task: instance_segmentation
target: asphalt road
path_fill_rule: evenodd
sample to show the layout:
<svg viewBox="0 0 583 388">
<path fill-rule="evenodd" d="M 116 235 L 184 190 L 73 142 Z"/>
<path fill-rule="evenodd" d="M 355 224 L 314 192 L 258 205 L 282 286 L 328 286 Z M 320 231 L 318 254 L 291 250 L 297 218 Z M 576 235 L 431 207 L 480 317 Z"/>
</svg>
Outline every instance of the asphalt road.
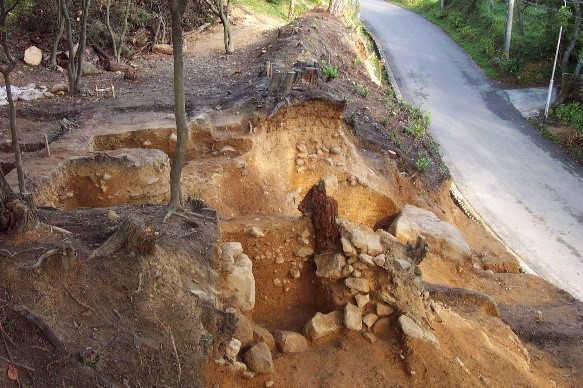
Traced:
<svg viewBox="0 0 583 388">
<path fill-rule="evenodd" d="M 430 131 L 440 147 L 456 184 L 466 199 L 495 232 L 533 271 L 583 301 L 583 169 L 567 161 L 547 142 L 543 140 L 512 105 L 507 96 L 495 83 L 489 80 L 462 49 L 437 27 L 416 14 L 380 0 L 361 0 L 361 20 L 380 45 L 404 100 L 432 113 Z"/>
</svg>

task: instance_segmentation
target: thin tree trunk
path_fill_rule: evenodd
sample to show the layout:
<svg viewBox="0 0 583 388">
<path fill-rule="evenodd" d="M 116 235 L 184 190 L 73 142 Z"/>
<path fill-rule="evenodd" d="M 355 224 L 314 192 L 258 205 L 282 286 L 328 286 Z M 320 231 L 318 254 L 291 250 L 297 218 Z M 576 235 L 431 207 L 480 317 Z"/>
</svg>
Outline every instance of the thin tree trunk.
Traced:
<svg viewBox="0 0 583 388">
<path fill-rule="evenodd" d="M 25 193 L 25 188 L 24 175 L 21 154 L 16 125 L 16 110 L 13 99 L 10 78 L 10 74 L 16 65 L 16 62 L 12 56 L 8 44 L 8 27 L 6 21 L 8 14 L 15 8 L 19 1 L 15 1 L 11 6 L 7 8 L 3 0 L 0 3 L 0 44 L 3 50 L 8 63 L 4 65 L 0 63 L 0 71 L 4 78 L 7 95 L 7 100 L 9 104 L 9 123 L 13 148 L 15 156 L 15 161 L 17 172 L 19 191 Z"/>
<path fill-rule="evenodd" d="M 226 16 L 224 12 L 221 12 L 219 16 L 220 19 L 223 24 L 224 34 L 224 42 L 225 52 L 228 54 L 232 54 L 234 51 L 234 47 L 233 42 L 231 36 L 231 28 L 230 23 L 228 19 L 228 15 L 227 14 Z"/>
<path fill-rule="evenodd" d="M 561 64 L 561 83 L 559 92 L 555 100 L 552 105 L 553 108 L 564 103 L 571 92 L 573 87 L 576 85 L 578 76 L 576 77 L 568 72 L 569 60 L 576 46 L 580 31 L 581 25 L 581 13 L 580 4 L 576 2 L 573 5 L 575 9 L 575 19 L 573 28 L 570 37 L 569 43 L 562 55 Z"/>
<path fill-rule="evenodd" d="M 50 62 L 50 67 L 54 70 L 58 69 L 57 68 L 56 56 L 58 49 L 59 43 L 64 33 L 65 27 L 65 20 L 62 15 L 62 11 L 60 6 L 58 6 L 58 10 L 59 28 L 55 37 L 52 48 Z"/>
<path fill-rule="evenodd" d="M 184 162 L 189 133 L 186 118 L 185 97 L 183 63 L 182 32 L 181 24 L 186 5 L 186 0 L 172 0 L 171 5 L 173 53 L 174 65 L 174 109 L 176 122 L 177 140 L 174 156 L 171 163 L 170 181 L 171 181 L 170 193 L 169 212 L 176 211 L 182 207 L 181 179 L 181 175 Z"/>
<path fill-rule="evenodd" d="M 507 59 L 510 57 L 510 49 L 512 33 L 513 19 L 514 8 L 515 0 L 508 0 L 508 5 L 506 23 L 505 37 L 504 42 L 503 51 Z"/>
</svg>

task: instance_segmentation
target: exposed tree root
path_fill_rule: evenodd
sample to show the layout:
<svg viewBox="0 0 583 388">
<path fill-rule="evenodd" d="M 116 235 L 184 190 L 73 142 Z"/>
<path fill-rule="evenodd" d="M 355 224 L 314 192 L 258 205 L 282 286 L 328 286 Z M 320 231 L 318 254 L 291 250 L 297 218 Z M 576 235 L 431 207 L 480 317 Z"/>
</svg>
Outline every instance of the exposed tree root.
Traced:
<svg viewBox="0 0 583 388">
<path fill-rule="evenodd" d="M 60 352 L 64 353 L 68 353 L 64 343 L 56 334 L 41 316 L 28 307 L 24 305 L 14 305 L 13 310 L 18 313 L 24 318 L 28 320 L 39 328 L 47 338 L 52 345 Z"/>
<path fill-rule="evenodd" d="M 30 270 L 35 269 L 40 267 L 44 261 L 49 258 L 54 256 L 58 256 L 62 258 L 69 258 L 74 257 L 75 253 L 73 249 L 70 245 L 66 245 L 68 246 L 52 249 L 39 256 L 35 262 L 31 264 L 23 265 L 18 266 L 21 269 Z"/>
</svg>

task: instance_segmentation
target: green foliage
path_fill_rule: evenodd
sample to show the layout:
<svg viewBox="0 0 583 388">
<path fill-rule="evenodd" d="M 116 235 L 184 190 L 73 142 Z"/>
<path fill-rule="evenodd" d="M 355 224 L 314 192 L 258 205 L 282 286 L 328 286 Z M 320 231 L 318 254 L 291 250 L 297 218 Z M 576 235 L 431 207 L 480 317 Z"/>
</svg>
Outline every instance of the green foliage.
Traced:
<svg viewBox="0 0 583 388">
<path fill-rule="evenodd" d="M 424 172 L 428 170 L 430 166 L 431 162 L 430 160 L 424 152 L 420 152 L 417 156 L 417 158 L 415 162 L 415 166 L 420 172 Z"/>
<path fill-rule="evenodd" d="M 421 136 L 425 133 L 425 129 L 421 123 L 417 122 L 410 122 L 404 127 L 403 132 L 408 135 L 416 138 Z"/>
<path fill-rule="evenodd" d="M 234 0 L 234 4 L 243 5 L 255 13 L 267 15 L 280 20 L 289 20 L 288 16 L 289 0 Z M 305 11 L 314 7 L 320 3 L 320 0 L 295 0 L 295 15 L 300 14 Z"/>
<path fill-rule="evenodd" d="M 562 123 L 570 126 L 576 129 L 581 137 L 583 134 L 583 107 L 581 103 L 577 102 L 574 102 L 569 104 L 565 104 L 558 107 L 552 112 L 555 118 L 559 120 Z"/>
<path fill-rule="evenodd" d="M 329 63 L 327 61 L 323 60 L 320 64 L 320 71 L 323 78 L 327 81 L 329 81 L 338 78 L 338 68 L 334 66 L 333 66 Z"/>
<path fill-rule="evenodd" d="M 358 85 L 354 85 L 354 91 L 363 98 L 367 98 L 369 94 L 369 91 L 367 87 L 365 87 Z"/>
</svg>

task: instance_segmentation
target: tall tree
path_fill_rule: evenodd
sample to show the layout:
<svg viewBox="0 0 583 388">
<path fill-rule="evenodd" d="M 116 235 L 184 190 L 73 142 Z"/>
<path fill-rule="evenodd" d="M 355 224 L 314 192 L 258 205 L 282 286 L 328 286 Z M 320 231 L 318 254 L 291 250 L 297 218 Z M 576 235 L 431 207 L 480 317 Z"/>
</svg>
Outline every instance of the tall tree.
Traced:
<svg viewBox="0 0 583 388">
<path fill-rule="evenodd" d="M 230 54 L 234 52 L 234 45 L 232 37 L 231 24 L 230 26 L 229 17 L 231 4 L 231 0 L 205 0 L 205 1 L 215 15 L 219 17 L 223 25 L 224 35 L 224 45 L 226 53 Z"/>
<path fill-rule="evenodd" d="M 70 93 L 76 95 L 80 93 L 80 81 L 82 74 L 83 55 L 85 50 L 87 30 L 87 24 L 89 13 L 89 9 L 91 4 L 91 0 L 82 0 L 82 13 L 80 23 L 79 40 L 77 50 L 74 50 L 73 37 L 73 30 L 71 18 L 66 0 L 59 0 L 61 9 L 65 22 L 65 29 L 69 51 L 69 59 L 67 67 L 67 77 L 68 77 Z"/>
<path fill-rule="evenodd" d="M 510 54 L 510 49 L 512 33 L 513 19 L 515 0 L 507 0 L 507 12 L 506 23 L 505 36 L 503 48 L 503 51 L 507 59 L 509 58 Z"/>
<path fill-rule="evenodd" d="M 2 48 L 4 58 L 0 61 L 0 72 L 3 76 L 6 89 L 7 99 L 9 106 L 9 123 L 13 148 L 15 156 L 15 162 L 17 173 L 19 189 L 20 193 L 25 193 L 24 173 L 23 168 L 20 148 L 16 126 L 16 110 L 13 99 L 11 87 L 10 74 L 16 65 L 16 61 L 11 54 L 8 44 L 8 32 L 9 34 L 8 18 L 10 14 L 19 4 L 21 0 L 0 0 L 0 45 Z"/>
<path fill-rule="evenodd" d="M 174 85 L 174 107 L 177 135 L 177 141 L 173 159 L 172 159 L 170 176 L 171 184 L 170 190 L 169 215 L 182 208 L 181 177 L 189 134 L 186 116 L 183 61 L 182 34 L 182 21 L 188 0 L 170 0 L 171 19 L 172 23 L 171 29 L 173 48 L 174 75 L 173 79 Z"/>
<path fill-rule="evenodd" d="M 566 47 L 562 54 L 560 66 L 561 70 L 561 82 L 559 86 L 559 92 L 553 104 L 553 108 L 567 101 L 575 89 L 581 74 L 583 63 L 583 46 L 579 51 L 576 65 L 573 70 L 570 64 L 571 56 L 572 56 L 580 39 L 581 27 L 581 7 L 580 2 L 573 2 L 572 6 L 575 12 L 574 17 L 566 17 L 562 23 L 569 19 L 574 20 L 571 32 L 568 37 L 568 42 Z M 569 10 L 563 7 L 561 12 L 567 15 L 571 15 Z"/>
</svg>

